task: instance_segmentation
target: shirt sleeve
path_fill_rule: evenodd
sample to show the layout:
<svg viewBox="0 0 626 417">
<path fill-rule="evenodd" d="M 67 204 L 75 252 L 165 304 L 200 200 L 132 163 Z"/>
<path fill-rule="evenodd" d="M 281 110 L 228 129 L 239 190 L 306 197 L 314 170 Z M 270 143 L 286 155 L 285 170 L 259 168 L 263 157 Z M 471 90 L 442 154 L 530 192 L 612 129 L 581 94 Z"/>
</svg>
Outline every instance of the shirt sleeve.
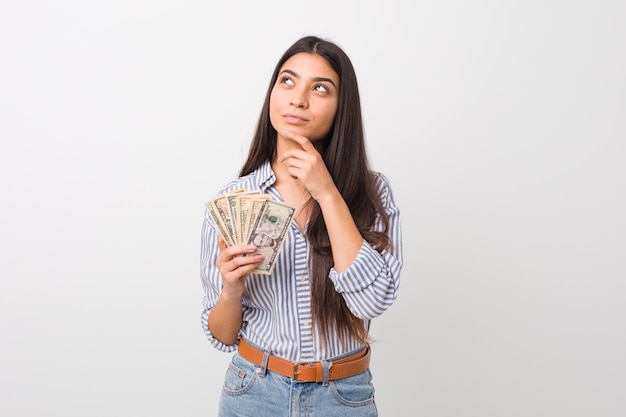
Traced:
<svg viewBox="0 0 626 417">
<path fill-rule="evenodd" d="M 209 341 L 214 347 L 223 352 L 231 352 L 236 350 L 236 345 L 225 345 L 214 337 L 208 327 L 208 316 L 211 310 L 217 303 L 219 299 L 222 287 L 221 275 L 216 265 L 216 261 L 219 250 L 217 243 L 217 233 L 208 213 L 205 208 L 201 234 L 201 259 L 200 272 L 204 294 L 202 301 L 203 307 L 201 317 L 201 322 L 203 330 Z"/>
<path fill-rule="evenodd" d="M 335 268 L 331 269 L 329 276 L 337 292 L 341 293 L 350 311 L 357 317 L 365 320 L 372 319 L 380 315 L 390 307 L 397 298 L 400 279 L 400 273 L 403 263 L 400 211 L 395 204 L 389 182 L 382 174 L 378 174 L 379 184 L 379 192 L 389 220 L 389 236 L 391 240 L 391 247 L 381 253 L 375 250 L 368 242 L 364 240 L 356 259 L 348 269 L 341 273 L 337 272 Z M 378 218 L 374 225 L 375 229 L 382 230 L 382 222 Z"/>
</svg>

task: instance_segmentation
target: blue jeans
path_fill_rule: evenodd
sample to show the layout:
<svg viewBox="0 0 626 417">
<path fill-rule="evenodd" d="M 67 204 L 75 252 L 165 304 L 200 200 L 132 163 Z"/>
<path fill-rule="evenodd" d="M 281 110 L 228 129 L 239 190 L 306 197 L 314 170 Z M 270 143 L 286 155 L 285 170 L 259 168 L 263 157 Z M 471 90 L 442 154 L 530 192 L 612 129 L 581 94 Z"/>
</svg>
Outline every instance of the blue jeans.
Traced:
<svg viewBox="0 0 626 417">
<path fill-rule="evenodd" d="M 367 370 L 351 377 L 331 381 L 327 383 L 297 382 L 289 378 L 256 365 L 235 353 L 226 373 L 219 406 L 219 417 L 331 417 L 335 416 L 348 417 L 374 417 L 378 416 L 374 398 L 374 390 L 371 373 Z"/>
</svg>

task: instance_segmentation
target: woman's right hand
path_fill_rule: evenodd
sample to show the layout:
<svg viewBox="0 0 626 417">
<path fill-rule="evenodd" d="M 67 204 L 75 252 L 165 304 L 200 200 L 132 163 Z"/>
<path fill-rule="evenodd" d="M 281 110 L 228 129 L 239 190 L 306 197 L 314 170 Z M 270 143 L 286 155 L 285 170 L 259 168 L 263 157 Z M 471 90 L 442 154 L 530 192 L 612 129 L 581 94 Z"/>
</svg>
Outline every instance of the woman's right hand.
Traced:
<svg viewBox="0 0 626 417">
<path fill-rule="evenodd" d="M 223 283 L 223 294 L 228 297 L 240 297 L 243 293 L 246 278 L 248 274 L 258 266 L 263 257 L 261 254 L 254 254 L 257 250 L 256 246 L 243 244 L 228 247 L 222 237 L 218 237 L 219 254 L 216 261 L 216 265 L 220 271 Z"/>
<path fill-rule="evenodd" d="M 223 287 L 218 302 L 211 310 L 208 316 L 208 328 L 216 339 L 227 345 L 235 344 L 242 325 L 242 296 L 244 289 L 246 277 L 259 263 L 263 257 L 259 254 L 255 254 L 257 246 L 244 244 L 229 247 L 222 238 L 218 237 L 219 252 L 217 257 L 216 264 L 221 274 Z"/>
</svg>

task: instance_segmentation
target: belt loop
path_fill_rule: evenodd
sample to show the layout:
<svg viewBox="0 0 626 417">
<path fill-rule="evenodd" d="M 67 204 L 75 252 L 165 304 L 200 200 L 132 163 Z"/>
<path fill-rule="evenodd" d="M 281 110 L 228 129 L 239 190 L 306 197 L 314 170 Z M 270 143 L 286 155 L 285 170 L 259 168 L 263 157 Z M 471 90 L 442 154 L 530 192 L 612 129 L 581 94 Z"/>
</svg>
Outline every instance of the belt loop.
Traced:
<svg viewBox="0 0 626 417">
<path fill-rule="evenodd" d="M 262 362 L 260 366 L 260 370 L 259 374 L 261 377 L 265 377 L 266 375 L 267 370 L 267 366 L 270 354 L 269 351 L 264 351 L 263 354 Z"/>
<path fill-rule="evenodd" d="M 327 386 L 329 385 L 330 372 L 329 371 L 333 364 L 331 361 L 330 361 L 325 360 L 321 361 L 323 372 L 323 377 L 322 386 L 326 387 Z"/>
</svg>

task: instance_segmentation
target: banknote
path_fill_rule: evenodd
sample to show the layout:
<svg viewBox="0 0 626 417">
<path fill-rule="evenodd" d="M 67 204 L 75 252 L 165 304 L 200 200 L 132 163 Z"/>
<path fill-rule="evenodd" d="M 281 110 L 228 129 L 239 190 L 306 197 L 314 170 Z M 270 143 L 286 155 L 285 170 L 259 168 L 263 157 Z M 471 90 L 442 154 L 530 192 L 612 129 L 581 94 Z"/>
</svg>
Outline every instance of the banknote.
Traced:
<svg viewBox="0 0 626 417">
<path fill-rule="evenodd" d="M 228 246 L 234 245 L 231 234 L 226 228 L 213 202 L 208 202 L 205 206 L 216 227 L 219 234 L 224 240 Z"/>
<path fill-rule="evenodd" d="M 231 195 L 235 195 L 247 192 L 247 190 L 243 189 L 238 189 L 217 197 L 208 202 L 206 206 L 217 227 L 219 232 L 229 246 L 237 244 L 233 230 L 233 222 L 231 218 L 231 213 L 227 197 Z"/>
<path fill-rule="evenodd" d="M 227 244 L 232 245 L 236 243 L 233 236 L 230 214 L 230 210 L 229 210 L 226 197 L 224 196 L 218 198 L 211 201 L 211 207 L 214 214 L 214 218 L 217 218 L 220 225 L 219 230 Z"/>
<path fill-rule="evenodd" d="M 286 234 L 295 214 L 296 209 L 289 205 L 273 200 L 270 194 L 262 194 L 258 191 L 248 191 L 244 189 L 238 189 L 219 196 L 206 203 L 207 210 L 217 230 L 228 246 L 245 243 L 257 245 L 257 252 L 263 255 L 263 259 L 253 273 L 268 274 L 272 272 Z"/>
<path fill-rule="evenodd" d="M 285 236 L 296 212 L 296 208 L 286 204 L 272 200 L 264 200 L 249 231 L 248 244 L 254 244 L 257 248 L 257 252 L 263 255 L 263 258 L 253 273 L 264 274 L 271 274 L 275 265 L 278 256 L 282 248 Z"/>
<path fill-rule="evenodd" d="M 237 228 L 237 232 L 241 239 L 240 243 L 246 243 L 249 233 L 251 219 L 254 219 L 258 211 L 257 207 L 265 200 L 271 199 L 270 195 L 260 193 L 255 195 L 243 195 L 237 199 L 238 208 L 237 209 L 238 215 Z"/>
<path fill-rule="evenodd" d="M 234 193 L 230 193 L 225 196 L 229 212 L 231 231 L 231 236 L 234 242 L 238 244 L 244 243 L 245 239 L 241 226 L 240 215 L 240 208 L 239 199 L 245 195 L 259 195 L 260 191 L 241 191 Z"/>
</svg>

